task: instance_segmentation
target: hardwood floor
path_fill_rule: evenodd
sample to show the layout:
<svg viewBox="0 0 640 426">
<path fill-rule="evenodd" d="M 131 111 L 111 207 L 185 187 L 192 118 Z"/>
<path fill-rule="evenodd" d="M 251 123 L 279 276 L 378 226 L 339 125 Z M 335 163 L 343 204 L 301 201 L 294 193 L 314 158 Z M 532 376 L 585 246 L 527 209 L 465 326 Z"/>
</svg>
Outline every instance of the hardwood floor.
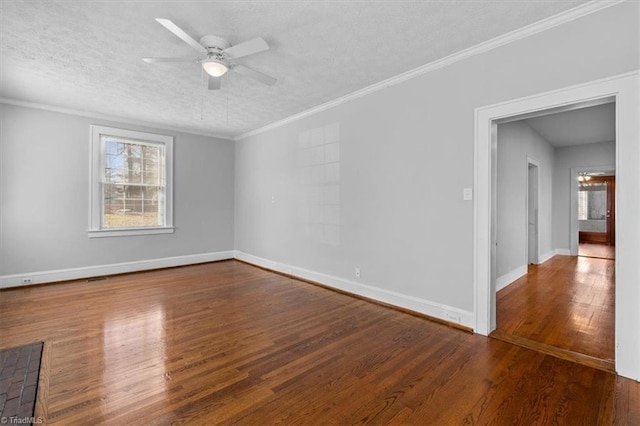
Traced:
<svg viewBox="0 0 640 426">
<path fill-rule="evenodd" d="M 501 333 L 522 337 L 536 342 L 604 360 L 613 361 L 615 341 L 614 334 L 614 260 L 574 256 L 556 256 L 541 265 L 529 265 L 528 274 L 497 293 L 497 330 Z"/>
<path fill-rule="evenodd" d="M 475 335 L 237 262 L 236 260 L 118 276 L 99 281 L 65 283 L 0 291 L 0 340 L 2 348 L 44 339 L 45 349 L 37 412 L 50 424 L 350 424 L 354 423 L 395 424 L 640 424 L 640 383 L 493 339 Z"/>
<path fill-rule="evenodd" d="M 615 248 L 616 247 L 604 244 L 600 244 L 580 243 L 578 250 L 578 255 L 581 256 L 601 258 L 615 260 Z"/>
</svg>

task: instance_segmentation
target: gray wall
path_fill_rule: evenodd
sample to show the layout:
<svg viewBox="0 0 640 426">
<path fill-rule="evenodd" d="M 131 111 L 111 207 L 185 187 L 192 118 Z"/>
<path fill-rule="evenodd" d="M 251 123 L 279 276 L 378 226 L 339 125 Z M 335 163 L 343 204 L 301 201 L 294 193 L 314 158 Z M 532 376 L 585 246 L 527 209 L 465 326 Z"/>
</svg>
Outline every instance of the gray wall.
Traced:
<svg viewBox="0 0 640 426">
<path fill-rule="evenodd" d="M 552 213 L 553 169 L 555 150 L 548 142 L 523 121 L 498 125 L 497 150 L 497 259 L 497 277 L 527 266 L 527 213 L 526 209 L 528 166 L 527 155 L 539 162 L 539 227 L 539 251 L 541 258 L 553 251 L 552 240 Z"/>
<path fill-rule="evenodd" d="M 234 194 L 234 147 L 231 141 L 122 124 L 35 109 L 0 104 L 0 276 L 63 269 L 222 251 L 233 250 Z M 88 238 L 89 200 L 89 124 L 100 124 L 166 134 L 174 136 L 174 234 L 101 238 Z"/>
<path fill-rule="evenodd" d="M 236 249 L 266 259 L 354 280 L 354 266 L 362 269 L 361 282 L 382 289 L 469 311 L 473 311 L 473 204 L 462 200 L 462 189 L 473 185 L 474 155 L 474 109 L 483 106 L 631 71 L 638 68 L 638 3 L 626 2 L 365 96 L 236 142 Z M 331 194 L 317 200 L 316 189 L 307 188 L 298 169 L 304 167 L 297 158 L 307 132 L 317 134 L 318 145 L 324 128 L 339 127 L 340 161 L 339 192 L 339 239 L 329 243 L 307 232 L 306 213 L 296 220 L 296 211 L 328 203 Z M 313 217 L 314 223 L 326 224 L 324 217 Z M 316 188 L 327 184 L 320 175 Z"/>
<path fill-rule="evenodd" d="M 571 215 L 570 211 L 571 207 L 570 187 L 571 183 L 571 168 L 583 168 L 616 165 L 616 142 L 604 142 L 599 143 L 573 146 L 556 149 L 556 158 L 554 172 L 555 177 L 553 195 L 554 210 L 553 215 L 553 244 L 556 249 L 570 250 L 571 229 L 570 225 Z"/>
</svg>

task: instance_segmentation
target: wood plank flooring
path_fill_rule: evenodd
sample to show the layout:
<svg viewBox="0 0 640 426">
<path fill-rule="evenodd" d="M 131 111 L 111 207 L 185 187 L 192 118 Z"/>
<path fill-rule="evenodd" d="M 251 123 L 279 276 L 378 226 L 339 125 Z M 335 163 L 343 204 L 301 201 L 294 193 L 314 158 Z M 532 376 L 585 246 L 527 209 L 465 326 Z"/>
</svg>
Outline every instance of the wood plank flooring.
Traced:
<svg viewBox="0 0 640 426">
<path fill-rule="evenodd" d="M 497 293 L 497 330 L 503 333 L 518 336 L 551 346 L 605 360 L 613 362 L 615 341 L 614 330 L 614 304 L 615 300 L 614 283 L 614 260 L 574 256 L 556 256 L 541 265 L 529 265 L 528 274 Z"/>
<path fill-rule="evenodd" d="M 0 291 L 0 346 L 7 347 L 44 339 L 46 372 L 40 385 L 46 387 L 36 410 L 48 424 L 339 424 L 367 423 L 378 424 L 640 424 L 640 383 L 493 339 L 475 335 L 234 261 L 213 263 L 118 276 L 95 282 L 73 282 Z"/>
<path fill-rule="evenodd" d="M 600 244 L 580 243 L 578 250 L 578 255 L 581 256 L 601 258 L 615 260 L 615 248 L 616 247 L 604 244 Z"/>
</svg>

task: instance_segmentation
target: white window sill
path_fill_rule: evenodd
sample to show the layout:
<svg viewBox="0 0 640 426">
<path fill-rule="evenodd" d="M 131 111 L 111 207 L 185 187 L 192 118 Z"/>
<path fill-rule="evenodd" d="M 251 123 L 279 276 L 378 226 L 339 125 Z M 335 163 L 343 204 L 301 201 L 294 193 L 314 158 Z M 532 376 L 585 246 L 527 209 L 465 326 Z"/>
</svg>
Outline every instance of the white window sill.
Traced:
<svg viewBox="0 0 640 426">
<path fill-rule="evenodd" d="M 151 227 L 147 228 L 121 228 L 113 229 L 91 230 L 88 231 L 88 237 L 92 238 L 119 237 L 124 236 L 149 235 L 156 234 L 163 234 L 174 233 L 174 227 Z"/>
</svg>

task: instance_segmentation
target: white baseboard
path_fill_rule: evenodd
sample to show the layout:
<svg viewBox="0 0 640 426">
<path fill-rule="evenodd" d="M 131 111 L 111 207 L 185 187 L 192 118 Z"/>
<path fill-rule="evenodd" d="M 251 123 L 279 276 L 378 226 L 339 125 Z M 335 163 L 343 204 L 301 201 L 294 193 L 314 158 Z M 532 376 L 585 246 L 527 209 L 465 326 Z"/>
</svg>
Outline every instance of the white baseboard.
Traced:
<svg viewBox="0 0 640 426">
<path fill-rule="evenodd" d="M 349 293 L 406 309 L 446 321 L 459 324 L 471 328 L 475 328 L 475 318 L 473 312 L 463 310 L 453 307 L 411 296 L 375 287 L 345 279 L 269 260 L 238 251 L 236 251 L 235 258 L 251 264 L 311 281 Z"/>
<path fill-rule="evenodd" d="M 475 318 L 472 312 L 411 296 L 379 288 L 337 277 L 288 265 L 272 261 L 238 251 L 228 251 L 198 254 L 103 265 L 55 270 L 0 276 L 0 288 L 18 287 L 28 285 L 46 283 L 125 273 L 223 260 L 235 258 L 257 266 L 315 282 L 349 293 L 385 303 L 471 328 L 475 326 Z"/>
<path fill-rule="evenodd" d="M 539 264 L 541 264 L 547 261 L 556 255 L 558 249 L 553 249 L 555 250 L 551 250 L 541 255 L 539 259 Z"/>
<path fill-rule="evenodd" d="M 501 276 L 496 279 L 496 292 L 506 287 L 521 277 L 527 274 L 528 269 L 527 265 L 523 265 Z M 538 264 L 541 264 L 551 259 L 556 255 L 570 255 L 570 251 L 567 249 L 554 249 L 545 253 L 540 256 Z"/>
<path fill-rule="evenodd" d="M 505 274 L 504 274 L 496 279 L 496 292 L 506 287 L 518 279 L 527 274 L 528 269 L 526 265 L 522 265 Z"/>
<path fill-rule="evenodd" d="M 0 288 L 5 288 L 36 284 L 70 280 L 140 271 L 208 262 L 229 259 L 233 259 L 235 253 L 232 249 L 228 251 L 205 253 L 129 262 L 85 267 L 26 273 L 11 275 L 0 276 Z"/>
</svg>

